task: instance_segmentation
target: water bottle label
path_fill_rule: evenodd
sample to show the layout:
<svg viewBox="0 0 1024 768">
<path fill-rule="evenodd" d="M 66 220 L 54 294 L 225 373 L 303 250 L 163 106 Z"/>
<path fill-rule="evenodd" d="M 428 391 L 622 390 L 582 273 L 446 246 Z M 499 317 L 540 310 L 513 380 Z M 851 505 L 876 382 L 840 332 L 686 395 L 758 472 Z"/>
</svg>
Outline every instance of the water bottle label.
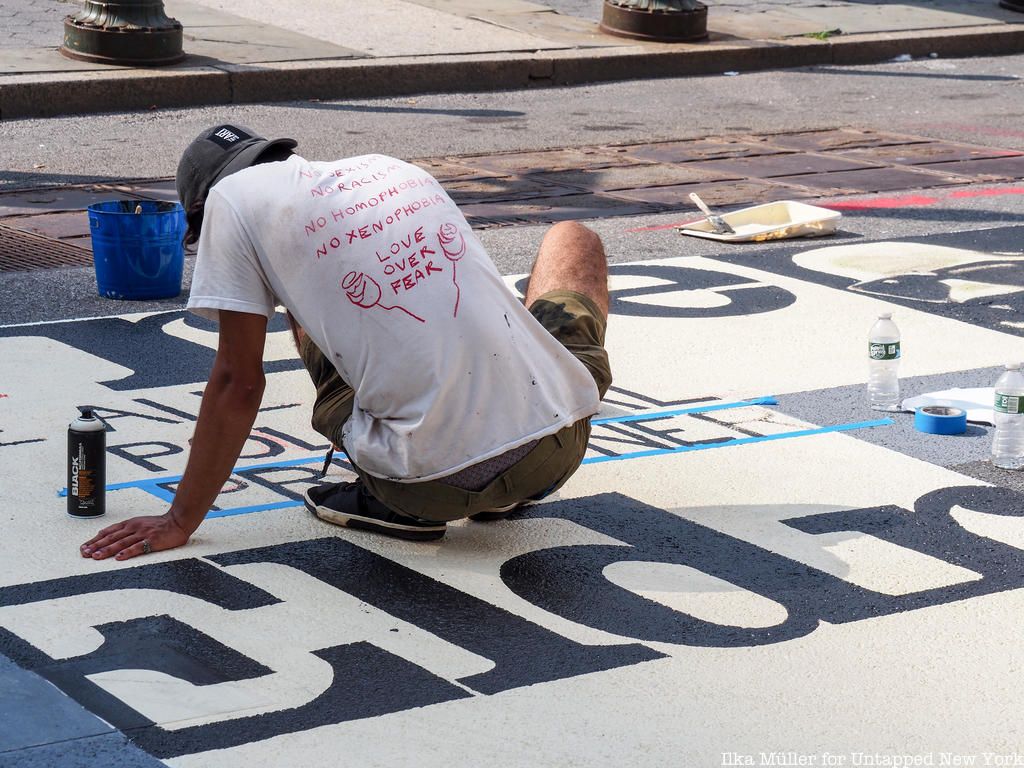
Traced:
<svg viewBox="0 0 1024 768">
<path fill-rule="evenodd" d="M 900 342 L 888 343 L 881 343 L 869 342 L 869 355 L 871 360 L 894 360 L 900 358 Z"/>
<path fill-rule="evenodd" d="M 994 406 L 995 410 L 1002 413 L 1015 414 L 1020 414 L 1024 413 L 1024 399 L 1016 395 L 1010 395 L 997 392 L 995 394 Z"/>
</svg>

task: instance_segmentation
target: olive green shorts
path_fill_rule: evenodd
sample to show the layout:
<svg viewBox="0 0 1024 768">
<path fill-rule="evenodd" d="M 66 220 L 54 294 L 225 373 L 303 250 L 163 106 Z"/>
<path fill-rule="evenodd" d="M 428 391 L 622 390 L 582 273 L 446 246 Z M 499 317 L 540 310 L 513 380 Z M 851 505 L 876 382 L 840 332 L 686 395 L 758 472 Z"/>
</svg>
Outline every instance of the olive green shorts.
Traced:
<svg viewBox="0 0 1024 768">
<path fill-rule="evenodd" d="M 399 483 L 370 475 L 351 462 L 357 473 L 373 496 L 395 511 L 429 520 L 448 521 L 528 500 L 543 498 L 566 482 L 583 460 L 590 434 L 590 418 L 585 418 L 539 440 L 532 450 L 480 490 L 468 490 L 445 483 L 444 478 L 418 483 Z M 606 320 L 593 301 L 583 294 L 571 291 L 553 291 L 537 299 L 529 309 L 533 316 L 591 372 L 602 399 L 611 384 L 611 370 L 604 344 Z M 300 356 L 316 387 L 316 396 L 311 420 L 313 428 L 337 446 L 342 447 L 342 430 L 353 409 L 354 392 L 316 346 L 304 335 L 299 350 Z"/>
</svg>

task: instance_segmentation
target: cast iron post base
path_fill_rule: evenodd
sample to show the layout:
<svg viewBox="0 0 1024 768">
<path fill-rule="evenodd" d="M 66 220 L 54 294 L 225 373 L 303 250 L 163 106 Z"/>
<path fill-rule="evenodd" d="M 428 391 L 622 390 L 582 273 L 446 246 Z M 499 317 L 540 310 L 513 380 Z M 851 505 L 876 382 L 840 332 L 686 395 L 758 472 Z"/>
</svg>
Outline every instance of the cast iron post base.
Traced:
<svg viewBox="0 0 1024 768">
<path fill-rule="evenodd" d="M 162 0 L 86 0 L 83 9 L 76 14 L 66 17 L 64 24 L 64 42 L 60 49 L 61 53 L 70 58 L 105 64 L 135 66 L 152 66 L 172 64 L 181 61 L 185 56 L 182 46 L 183 29 L 180 23 L 166 16 Z"/>
<path fill-rule="evenodd" d="M 618 36 L 655 42 L 685 42 L 707 39 L 707 7 L 701 3 L 690 0 L 605 0 L 600 30 Z"/>
</svg>

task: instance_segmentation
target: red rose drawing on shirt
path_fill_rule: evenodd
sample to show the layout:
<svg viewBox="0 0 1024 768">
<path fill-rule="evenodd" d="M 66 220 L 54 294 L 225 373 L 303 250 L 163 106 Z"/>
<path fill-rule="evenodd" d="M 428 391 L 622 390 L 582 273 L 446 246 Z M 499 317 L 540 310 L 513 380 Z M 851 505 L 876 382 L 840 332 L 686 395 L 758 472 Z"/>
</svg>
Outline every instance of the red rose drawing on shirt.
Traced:
<svg viewBox="0 0 1024 768">
<path fill-rule="evenodd" d="M 371 277 L 361 272 L 351 271 L 342 279 L 341 286 L 348 298 L 353 304 L 362 308 L 369 309 L 376 306 L 386 310 L 398 309 L 420 322 L 425 322 L 424 320 L 403 307 L 399 306 L 387 306 L 380 303 L 382 296 L 382 291 L 378 283 Z"/>
<path fill-rule="evenodd" d="M 466 243 L 463 234 L 455 224 L 449 222 L 442 225 L 438 231 L 438 238 L 440 246 L 444 254 L 452 263 L 452 269 L 453 283 L 456 289 L 456 298 L 453 317 L 457 317 L 461 293 L 457 280 L 457 274 L 456 269 L 457 263 L 466 252 Z"/>
</svg>

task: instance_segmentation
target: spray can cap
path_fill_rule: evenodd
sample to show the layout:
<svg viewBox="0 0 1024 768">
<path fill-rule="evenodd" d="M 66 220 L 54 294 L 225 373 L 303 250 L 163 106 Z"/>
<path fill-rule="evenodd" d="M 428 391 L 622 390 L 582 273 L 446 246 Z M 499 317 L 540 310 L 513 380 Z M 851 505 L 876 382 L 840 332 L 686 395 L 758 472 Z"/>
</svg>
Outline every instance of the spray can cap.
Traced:
<svg viewBox="0 0 1024 768">
<path fill-rule="evenodd" d="M 81 415 L 81 418 L 87 420 L 93 420 L 97 418 L 94 414 L 92 406 L 77 406 L 78 409 Z"/>
<path fill-rule="evenodd" d="M 892 317 L 892 312 L 883 312 L 885 313 L 880 313 L 878 317 L 883 320 L 890 320 Z"/>
</svg>

